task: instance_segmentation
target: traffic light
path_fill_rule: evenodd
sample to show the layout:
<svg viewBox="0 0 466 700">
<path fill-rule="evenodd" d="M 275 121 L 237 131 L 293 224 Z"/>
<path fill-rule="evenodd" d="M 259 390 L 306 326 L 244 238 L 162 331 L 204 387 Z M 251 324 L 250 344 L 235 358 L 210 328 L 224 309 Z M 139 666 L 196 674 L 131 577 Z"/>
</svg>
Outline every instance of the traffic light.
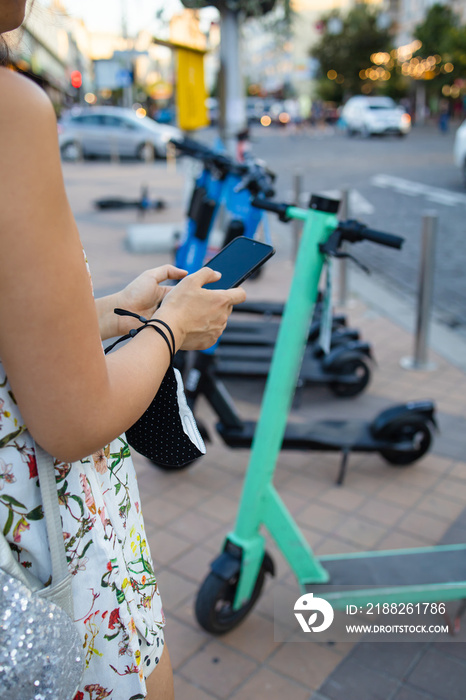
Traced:
<svg viewBox="0 0 466 700">
<path fill-rule="evenodd" d="M 70 78 L 72 87 L 79 89 L 82 85 L 82 75 L 80 71 L 76 70 L 71 72 L 71 74 Z"/>
</svg>

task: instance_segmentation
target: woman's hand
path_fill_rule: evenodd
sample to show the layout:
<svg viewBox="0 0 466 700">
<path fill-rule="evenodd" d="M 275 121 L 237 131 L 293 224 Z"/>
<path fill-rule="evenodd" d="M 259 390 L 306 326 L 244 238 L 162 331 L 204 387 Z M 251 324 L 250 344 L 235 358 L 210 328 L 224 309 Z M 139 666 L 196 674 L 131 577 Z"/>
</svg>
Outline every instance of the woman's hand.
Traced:
<svg viewBox="0 0 466 700">
<path fill-rule="evenodd" d="M 133 317 L 121 317 L 114 314 L 114 308 L 122 308 L 133 312 L 148 319 L 153 315 L 172 287 L 160 285 L 168 279 L 177 280 L 181 279 L 187 275 L 186 271 L 169 264 L 147 270 L 137 277 L 120 292 L 96 301 L 102 340 L 112 337 L 125 334 L 139 324 Z"/>
<path fill-rule="evenodd" d="M 224 330 L 234 305 L 245 301 L 246 295 L 242 288 L 223 290 L 216 290 L 204 289 L 202 286 L 216 281 L 221 277 L 220 273 L 205 267 L 197 272 L 182 279 L 176 287 L 170 288 L 164 297 L 161 307 L 152 317 L 164 319 L 172 328 L 178 340 L 176 350 L 200 350 L 209 348 L 216 342 Z"/>
</svg>

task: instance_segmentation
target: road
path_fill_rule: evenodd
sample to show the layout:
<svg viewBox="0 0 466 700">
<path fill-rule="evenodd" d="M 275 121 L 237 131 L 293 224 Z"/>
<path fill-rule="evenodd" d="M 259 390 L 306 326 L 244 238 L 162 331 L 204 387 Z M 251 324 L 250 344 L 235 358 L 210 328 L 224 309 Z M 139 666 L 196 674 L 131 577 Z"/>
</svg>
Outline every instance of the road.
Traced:
<svg viewBox="0 0 466 700">
<path fill-rule="evenodd" d="M 398 234 L 406 238 L 401 253 L 365 243 L 353 248 L 354 254 L 375 273 L 382 276 L 399 292 L 413 298 L 417 291 L 422 215 L 428 211 L 436 211 L 439 222 L 435 267 L 434 305 L 440 320 L 466 335 L 466 223 L 466 191 L 452 157 L 454 131 L 442 135 L 434 126 L 416 127 L 407 138 L 349 138 L 338 130 L 316 130 L 312 132 L 292 134 L 283 129 L 253 128 L 254 153 L 265 160 L 277 174 L 277 198 L 289 199 L 292 195 L 293 174 L 300 170 L 303 174 L 303 203 L 307 202 L 309 193 L 332 192 L 336 195 L 339 190 L 348 188 L 352 193 L 350 214 L 372 227 Z"/>
</svg>

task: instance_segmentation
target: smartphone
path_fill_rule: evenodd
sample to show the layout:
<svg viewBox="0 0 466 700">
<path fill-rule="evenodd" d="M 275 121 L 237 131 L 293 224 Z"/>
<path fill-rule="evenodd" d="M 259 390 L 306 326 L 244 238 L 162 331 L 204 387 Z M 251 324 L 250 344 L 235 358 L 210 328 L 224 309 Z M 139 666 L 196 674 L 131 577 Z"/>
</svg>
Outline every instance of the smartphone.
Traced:
<svg viewBox="0 0 466 700">
<path fill-rule="evenodd" d="M 240 236 L 235 238 L 207 263 L 205 266 L 222 273 L 222 277 L 218 281 L 204 285 L 205 289 L 227 289 L 239 286 L 243 282 L 255 271 L 271 257 L 275 254 L 275 249 L 271 246 L 244 236 Z"/>
</svg>

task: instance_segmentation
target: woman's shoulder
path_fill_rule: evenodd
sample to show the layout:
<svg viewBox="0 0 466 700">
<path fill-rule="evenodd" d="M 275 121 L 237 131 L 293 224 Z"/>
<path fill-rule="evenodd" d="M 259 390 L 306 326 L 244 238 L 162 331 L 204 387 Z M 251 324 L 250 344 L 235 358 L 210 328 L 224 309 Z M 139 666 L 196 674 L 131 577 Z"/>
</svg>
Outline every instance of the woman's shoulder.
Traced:
<svg viewBox="0 0 466 700">
<path fill-rule="evenodd" d="M 41 88 L 30 79 L 14 71 L 4 67 L 0 67 L 0 118 L 15 118 L 20 114 L 22 118 L 29 116 L 31 120 L 41 118 L 49 119 L 51 118 L 55 119 L 53 107 L 48 97 L 42 88 Z"/>
</svg>

